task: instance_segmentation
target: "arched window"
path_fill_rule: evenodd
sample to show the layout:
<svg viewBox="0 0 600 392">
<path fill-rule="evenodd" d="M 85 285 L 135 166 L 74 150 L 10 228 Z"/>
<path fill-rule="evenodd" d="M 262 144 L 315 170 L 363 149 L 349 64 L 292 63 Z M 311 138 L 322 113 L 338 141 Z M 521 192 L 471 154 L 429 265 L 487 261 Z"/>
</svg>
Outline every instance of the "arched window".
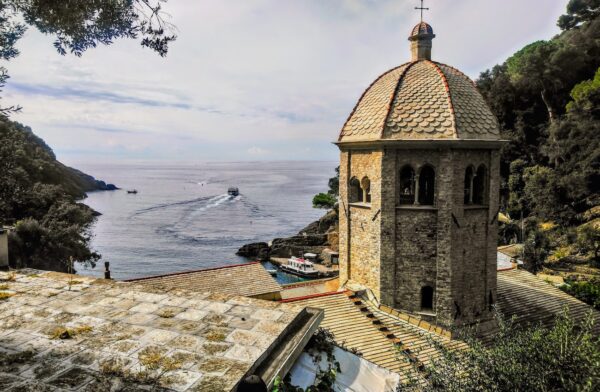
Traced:
<svg viewBox="0 0 600 392">
<path fill-rule="evenodd" d="M 399 181 L 400 187 L 400 195 L 399 200 L 400 204 L 409 205 L 414 204 L 415 200 L 415 172 L 412 167 L 407 165 L 408 166 L 404 166 L 400 172 L 400 177 Z"/>
<path fill-rule="evenodd" d="M 364 177 L 361 182 L 362 188 L 364 194 L 363 199 L 366 203 L 371 203 L 371 192 L 370 181 L 368 177 Z"/>
<path fill-rule="evenodd" d="M 431 310 L 433 309 L 433 305 L 434 289 L 430 286 L 424 286 L 421 290 L 421 309 L 426 310 Z"/>
<path fill-rule="evenodd" d="M 477 170 L 476 174 L 473 181 L 473 195 L 472 200 L 474 204 L 482 205 L 485 204 L 485 192 L 487 172 L 485 165 L 480 165 Z"/>
<path fill-rule="evenodd" d="M 363 194 L 359 180 L 357 178 L 353 177 L 350 181 L 350 185 L 349 200 L 350 203 L 362 202 L 363 200 Z"/>
<path fill-rule="evenodd" d="M 472 194 L 474 175 L 474 170 L 472 166 L 470 166 L 466 169 L 465 173 L 464 186 L 464 203 L 465 205 L 470 204 L 472 204 L 473 200 L 472 198 L 473 196 L 473 192 Z"/>
<path fill-rule="evenodd" d="M 424 166 L 421 170 L 419 176 L 418 200 L 420 205 L 434 205 L 435 185 L 435 173 L 434 169 L 430 166 Z"/>
</svg>

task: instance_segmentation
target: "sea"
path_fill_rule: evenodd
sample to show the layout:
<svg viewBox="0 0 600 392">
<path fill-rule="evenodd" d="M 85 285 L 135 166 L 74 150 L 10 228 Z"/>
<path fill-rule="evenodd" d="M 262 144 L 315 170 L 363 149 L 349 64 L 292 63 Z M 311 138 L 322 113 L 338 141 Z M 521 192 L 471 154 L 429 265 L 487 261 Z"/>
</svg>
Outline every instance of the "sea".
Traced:
<svg viewBox="0 0 600 392">
<path fill-rule="evenodd" d="M 101 254 L 102 258 L 95 268 L 78 266 L 78 272 L 85 275 L 103 276 L 104 262 L 109 261 L 112 278 L 121 280 L 244 263 L 251 261 L 234 254 L 244 244 L 261 241 L 268 242 L 275 238 L 294 235 L 305 226 L 321 217 L 325 211 L 312 207 L 312 197 L 317 193 L 326 191 L 328 179 L 333 176 L 337 162 L 211 162 L 207 163 L 181 164 L 146 163 L 142 164 L 78 164 L 77 168 L 97 178 L 119 186 L 121 190 L 90 192 L 83 202 L 101 214 L 92 228 L 92 248 Z M 297 282 L 302 279 L 279 271 L 276 278 L 282 284 Z M 233 186 L 239 188 L 239 196 L 228 196 L 227 189 Z M 265 268 L 274 268 L 267 262 Z M 137 189 L 136 195 L 128 192 Z"/>
</svg>

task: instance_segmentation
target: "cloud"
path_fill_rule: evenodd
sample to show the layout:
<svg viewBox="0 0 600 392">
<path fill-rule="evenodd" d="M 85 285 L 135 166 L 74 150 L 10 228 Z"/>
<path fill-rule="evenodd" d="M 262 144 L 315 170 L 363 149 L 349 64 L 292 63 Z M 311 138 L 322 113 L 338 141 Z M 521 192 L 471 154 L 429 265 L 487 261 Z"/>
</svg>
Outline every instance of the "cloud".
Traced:
<svg viewBox="0 0 600 392">
<path fill-rule="evenodd" d="M 16 82 L 10 85 L 10 89 L 25 95 L 40 95 L 58 99 L 69 100 L 82 100 L 105 101 L 120 104 L 131 104 L 149 107 L 170 107 L 182 109 L 192 109 L 192 106 L 183 102 L 176 102 L 160 101 L 151 99 L 143 98 L 144 92 L 140 92 L 137 96 L 131 95 L 126 95 L 100 90 L 75 88 L 67 86 L 35 85 Z"/>
<path fill-rule="evenodd" d="M 414 8 L 416 1 L 379 0 L 297 1 L 255 0 L 168 1 L 164 6 L 178 29 L 178 38 L 165 59 L 129 40 L 119 40 L 109 47 L 102 46 L 85 53 L 83 57 L 57 55 L 52 45 L 53 38 L 30 29 L 19 43 L 21 55 L 7 64 L 11 77 L 3 93 L 3 105 L 20 104 L 25 110 L 14 119 L 30 126 L 56 150 L 59 158 L 69 160 L 103 159 L 107 156 L 129 159 L 159 159 L 236 160 L 247 155 L 257 159 L 309 159 L 338 160 L 338 149 L 331 144 L 364 89 L 382 72 L 409 60 L 408 33 L 419 17 Z M 434 2 L 425 16 L 437 34 L 433 44 L 434 59 L 457 67 L 472 77 L 499 62 L 527 43 L 540 39 L 547 39 L 557 32 L 555 21 L 564 10 L 566 0 L 463 0 Z"/>
</svg>

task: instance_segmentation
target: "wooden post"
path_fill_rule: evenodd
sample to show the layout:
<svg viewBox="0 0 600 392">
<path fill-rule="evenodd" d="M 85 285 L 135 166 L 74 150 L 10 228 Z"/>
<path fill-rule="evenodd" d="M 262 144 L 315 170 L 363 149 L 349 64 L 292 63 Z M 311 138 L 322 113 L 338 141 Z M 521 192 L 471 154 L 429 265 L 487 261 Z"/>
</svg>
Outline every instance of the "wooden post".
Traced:
<svg viewBox="0 0 600 392">
<path fill-rule="evenodd" d="M 111 263 L 107 261 L 107 262 L 103 263 L 105 264 L 105 268 L 104 277 L 106 279 L 111 279 L 110 264 Z"/>
</svg>

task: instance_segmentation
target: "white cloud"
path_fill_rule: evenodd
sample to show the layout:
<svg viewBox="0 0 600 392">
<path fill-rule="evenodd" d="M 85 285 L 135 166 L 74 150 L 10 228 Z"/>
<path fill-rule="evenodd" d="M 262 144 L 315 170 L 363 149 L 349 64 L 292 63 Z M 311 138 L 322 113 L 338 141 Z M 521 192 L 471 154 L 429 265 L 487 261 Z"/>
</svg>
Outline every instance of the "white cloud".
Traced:
<svg viewBox="0 0 600 392">
<path fill-rule="evenodd" d="M 284 159 L 306 149 L 302 159 L 337 160 L 337 148 L 331 144 L 362 91 L 381 73 L 409 59 L 407 34 L 418 20 L 417 1 L 378 0 L 296 1 L 253 0 L 171 0 L 165 6 L 178 28 L 179 38 L 173 45 L 167 58 L 161 58 L 133 41 L 119 41 L 109 47 L 99 47 L 80 57 L 56 55 L 50 38 L 31 29 L 19 44 L 22 55 L 6 65 L 12 77 L 4 93 L 4 104 L 22 104 L 25 111 L 13 119 L 29 125 L 55 149 L 59 157 L 71 163 L 84 160 L 100 160 L 110 155 L 113 159 L 234 160 L 250 155 L 257 159 Z M 550 38 L 556 32 L 555 21 L 564 9 L 566 0 L 464 0 L 430 2 L 426 18 L 433 26 L 437 36 L 434 42 L 434 59 L 456 66 L 473 77 L 531 41 Z"/>
</svg>

